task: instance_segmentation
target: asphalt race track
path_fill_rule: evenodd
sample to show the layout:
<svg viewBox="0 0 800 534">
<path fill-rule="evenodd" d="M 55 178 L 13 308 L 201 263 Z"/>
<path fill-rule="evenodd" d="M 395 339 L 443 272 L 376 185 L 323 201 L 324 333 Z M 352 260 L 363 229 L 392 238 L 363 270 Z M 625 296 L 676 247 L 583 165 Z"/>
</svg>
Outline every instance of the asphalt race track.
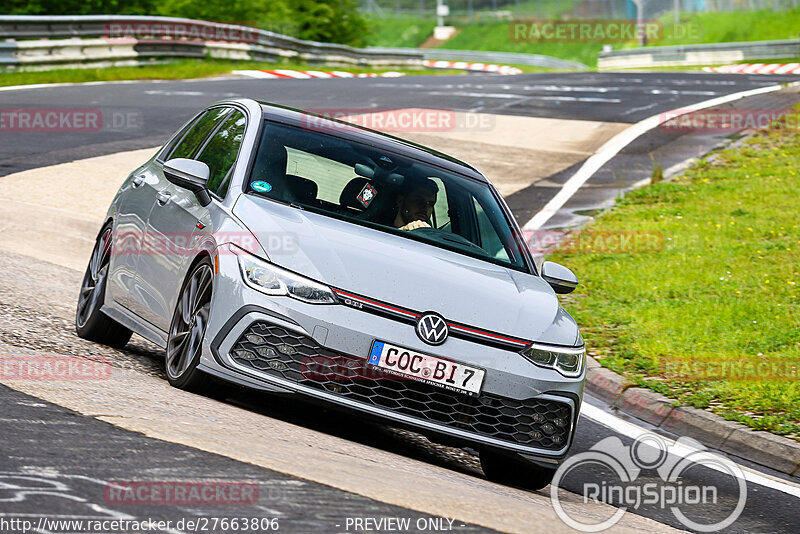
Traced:
<svg viewBox="0 0 800 534">
<path fill-rule="evenodd" d="M 0 426 L 0 520 L 35 518 L 95 518 L 177 520 L 189 517 L 275 517 L 286 532 L 391 532 L 352 524 L 352 518 L 404 517 L 430 531 L 476 532 L 489 530 L 528 531 L 567 531 L 567 527 L 533 505 L 549 502 L 550 488 L 531 495 L 531 514 L 551 522 L 504 522 L 466 521 L 466 512 L 454 507 L 449 515 L 434 503 L 418 503 L 413 497 L 335 484 L 330 480 L 289 474 L 278 465 L 272 470 L 242 455 L 214 454 L 212 445 L 190 444 L 147 427 L 125 422 L 119 411 L 125 382 L 113 385 L 121 391 L 62 403 L 47 401 L 78 394 L 53 387 L 38 397 L 35 384 L 20 387 L 8 382 L 0 386 Z M 597 73 L 500 76 L 435 76 L 394 79 L 270 80 L 232 78 L 170 82 L 132 82 L 0 90 L 0 109 L 79 108 L 102 110 L 104 124 L 101 132 L 0 132 L 0 190 L 6 175 L 87 158 L 157 146 L 201 108 L 225 97 L 244 96 L 299 108 L 378 110 L 421 107 L 522 117 L 632 124 L 651 116 L 720 96 L 800 79 L 792 76 L 668 73 Z M 434 445 L 413 434 L 338 413 L 321 413 L 316 408 L 239 390 L 219 400 L 198 399 L 219 406 L 219 419 L 228 408 L 244 421 L 275 421 L 275 428 L 297 427 L 298 437 L 317 436 L 301 443 L 303 454 L 335 457 L 326 444 L 333 443 L 351 455 L 339 454 L 336 469 L 343 471 L 364 469 L 362 453 L 385 459 L 385 486 L 396 484 L 392 474 L 413 468 L 433 472 L 443 487 L 462 487 L 464 495 L 479 491 L 524 506 L 525 493 L 486 482 L 471 452 Z M 5 251 L 0 267 L 0 348 L 107 356 L 131 379 L 155 384 L 148 395 L 164 399 L 165 412 L 178 424 L 189 410 L 174 397 L 159 397 L 167 389 L 159 352 L 137 337 L 124 351 L 104 350 L 74 339 L 70 317 L 80 272 Z M 556 217 L 556 223 L 566 223 L 604 205 L 626 187 L 649 176 L 652 153 L 666 169 L 728 140 L 726 136 L 706 132 L 680 133 L 655 130 L 636 140 L 599 171 L 577 196 L 567 215 Z M 135 479 L 212 481 L 235 480 L 258 486 L 258 506 L 222 508 L 182 505 L 156 507 L 109 502 L 102 490 L 109 482 Z M 725 532 L 798 532 L 800 486 L 779 473 L 739 462 L 748 475 L 746 504 L 737 520 Z M 684 483 L 716 487 L 718 504 L 693 509 L 694 521 L 712 523 L 736 507 L 741 491 L 736 481 L 707 466 L 695 465 L 685 472 Z M 588 396 L 585 401 L 610 419 L 581 416 L 571 454 L 583 453 L 604 439 L 617 437 L 623 446 L 633 446 L 634 438 L 613 417 L 621 417 L 647 431 L 649 425 L 606 412 L 601 402 Z M 579 156 L 569 166 L 506 196 L 522 225 L 553 196 L 586 158 Z M 629 512 L 617 528 L 632 530 L 687 530 L 669 508 L 646 504 Z M 600 468 L 566 480 L 562 486 L 572 507 L 596 518 L 605 512 L 582 503 L 583 484 L 608 477 Z M 796 93 L 783 91 L 734 104 L 748 109 L 783 109 L 800 100 Z M 66 532 L 39 524 L 37 532 Z M 498 507 L 496 516 L 513 513 Z M 48 221 L 31 221 L 31 232 L 38 225 Z M 232 436 L 230 447 L 235 450 L 238 436 Z M 172 527 L 171 532 L 192 530 Z"/>
</svg>

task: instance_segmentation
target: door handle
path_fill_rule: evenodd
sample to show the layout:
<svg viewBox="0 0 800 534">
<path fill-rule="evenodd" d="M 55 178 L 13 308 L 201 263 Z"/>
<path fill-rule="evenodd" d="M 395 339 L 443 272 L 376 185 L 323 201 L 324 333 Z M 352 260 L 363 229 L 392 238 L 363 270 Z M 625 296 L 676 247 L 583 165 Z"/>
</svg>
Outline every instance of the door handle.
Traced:
<svg viewBox="0 0 800 534">
<path fill-rule="evenodd" d="M 159 192 L 156 196 L 156 199 L 159 205 L 163 206 L 170 200 L 171 194 L 170 192 L 162 191 L 163 192 Z"/>
<path fill-rule="evenodd" d="M 145 179 L 143 175 L 137 175 L 139 176 L 135 176 L 132 180 L 132 185 L 135 189 L 136 188 L 140 186 L 144 183 L 144 179 Z"/>
</svg>

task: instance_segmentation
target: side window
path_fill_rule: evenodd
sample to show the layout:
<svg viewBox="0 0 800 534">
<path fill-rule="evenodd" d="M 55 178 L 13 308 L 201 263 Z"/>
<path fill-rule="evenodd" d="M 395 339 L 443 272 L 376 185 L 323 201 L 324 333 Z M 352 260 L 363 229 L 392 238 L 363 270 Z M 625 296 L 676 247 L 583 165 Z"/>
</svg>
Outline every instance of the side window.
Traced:
<svg viewBox="0 0 800 534">
<path fill-rule="evenodd" d="M 438 189 L 437 200 L 434 206 L 433 220 L 437 228 L 448 231 L 452 231 L 450 223 L 450 219 L 446 188 L 444 183 L 439 177 L 431 177 L 430 179 L 437 185 Z"/>
<path fill-rule="evenodd" d="M 213 135 L 206 145 L 195 158 L 207 164 L 210 171 L 207 187 L 221 197 L 224 197 L 227 191 L 233 169 L 243 137 L 246 125 L 246 118 L 241 112 L 234 110 Z"/>
<path fill-rule="evenodd" d="M 164 159 L 167 160 L 175 158 L 193 158 L 198 149 L 209 134 L 227 115 L 232 109 L 227 107 L 221 108 L 215 108 L 207 112 L 191 124 L 182 137 L 173 147 L 169 153 Z"/>
<path fill-rule="evenodd" d="M 473 198 L 476 214 L 479 235 L 480 237 L 480 246 L 495 259 L 509 260 L 508 254 L 493 226 L 491 221 L 478 201 Z"/>
</svg>

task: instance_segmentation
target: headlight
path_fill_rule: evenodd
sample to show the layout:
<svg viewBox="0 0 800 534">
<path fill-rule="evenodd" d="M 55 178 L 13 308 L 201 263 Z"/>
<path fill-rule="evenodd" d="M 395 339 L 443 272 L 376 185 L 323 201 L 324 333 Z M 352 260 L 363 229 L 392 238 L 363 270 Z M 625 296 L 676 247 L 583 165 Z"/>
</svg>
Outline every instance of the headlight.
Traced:
<svg viewBox="0 0 800 534">
<path fill-rule="evenodd" d="M 264 260 L 258 258 L 235 246 L 230 244 L 230 250 L 237 255 L 240 268 L 245 283 L 252 288 L 269 295 L 280 296 L 288 296 L 304 302 L 315 304 L 336 304 L 337 300 L 329 287 L 280 268 Z"/>
<path fill-rule="evenodd" d="M 522 350 L 521 353 L 524 357 L 533 363 L 542 367 L 551 368 L 556 370 L 564 376 L 572 378 L 579 376 L 583 371 L 585 359 L 585 346 L 577 347 L 558 347 L 538 344 L 534 343 Z"/>
</svg>

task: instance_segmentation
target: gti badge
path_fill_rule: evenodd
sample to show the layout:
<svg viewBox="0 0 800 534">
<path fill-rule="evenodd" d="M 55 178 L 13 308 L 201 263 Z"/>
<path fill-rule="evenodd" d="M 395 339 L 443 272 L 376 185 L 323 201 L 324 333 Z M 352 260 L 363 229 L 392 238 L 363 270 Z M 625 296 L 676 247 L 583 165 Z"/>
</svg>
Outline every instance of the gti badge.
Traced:
<svg viewBox="0 0 800 534">
<path fill-rule="evenodd" d="M 425 342 L 432 345 L 441 345 L 448 337 L 449 329 L 443 318 L 438 315 L 431 313 L 426 313 L 419 319 L 416 327 L 416 331 L 419 338 Z"/>
</svg>

